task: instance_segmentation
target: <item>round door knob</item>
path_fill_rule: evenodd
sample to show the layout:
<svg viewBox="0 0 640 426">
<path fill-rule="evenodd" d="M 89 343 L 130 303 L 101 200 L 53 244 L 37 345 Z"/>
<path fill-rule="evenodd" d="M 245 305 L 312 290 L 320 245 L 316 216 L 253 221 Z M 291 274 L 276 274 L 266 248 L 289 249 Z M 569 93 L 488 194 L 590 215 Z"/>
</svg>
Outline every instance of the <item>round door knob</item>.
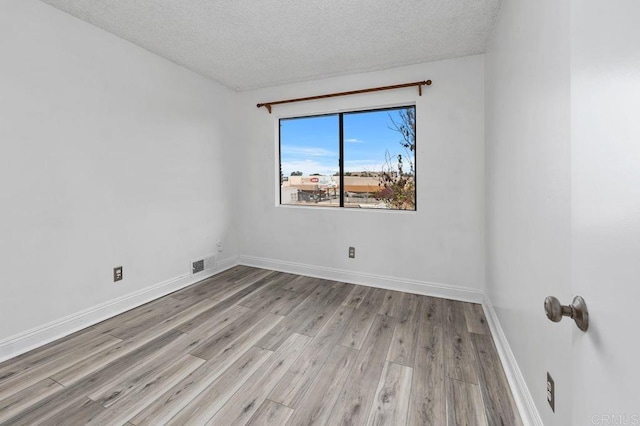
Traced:
<svg viewBox="0 0 640 426">
<path fill-rule="evenodd" d="M 571 305 L 562 305 L 556 297 L 550 296 L 545 299 L 544 304 L 546 316 L 553 322 L 559 322 L 563 316 L 567 316 L 573 319 L 580 330 L 585 331 L 588 329 L 588 312 L 586 304 L 583 298 L 579 296 L 575 296 Z"/>
<path fill-rule="evenodd" d="M 571 311 L 569 306 L 562 306 L 558 299 L 552 296 L 550 296 L 545 299 L 545 311 L 546 315 L 551 321 L 556 322 L 561 321 L 563 315 L 567 316 L 571 316 Z"/>
</svg>

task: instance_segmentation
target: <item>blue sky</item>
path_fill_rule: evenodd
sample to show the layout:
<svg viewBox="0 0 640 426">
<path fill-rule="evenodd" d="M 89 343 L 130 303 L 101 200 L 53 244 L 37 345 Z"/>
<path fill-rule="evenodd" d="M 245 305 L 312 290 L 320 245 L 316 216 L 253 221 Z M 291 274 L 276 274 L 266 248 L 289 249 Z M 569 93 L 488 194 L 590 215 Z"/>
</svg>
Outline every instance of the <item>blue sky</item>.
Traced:
<svg viewBox="0 0 640 426">
<path fill-rule="evenodd" d="M 288 176 L 294 171 L 302 171 L 305 176 L 315 173 L 326 175 L 332 175 L 338 171 L 339 147 L 339 115 L 321 116 L 281 120 L 281 162 L 283 175 Z M 360 113 L 344 114 L 345 172 L 358 172 L 362 171 L 379 172 L 385 162 L 385 152 L 388 151 L 394 159 L 399 154 L 406 155 L 404 148 L 400 145 L 401 135 L 390 128 L 392 116 L 394 120 L 399 121 L 398 109 Z"/>
</svg>

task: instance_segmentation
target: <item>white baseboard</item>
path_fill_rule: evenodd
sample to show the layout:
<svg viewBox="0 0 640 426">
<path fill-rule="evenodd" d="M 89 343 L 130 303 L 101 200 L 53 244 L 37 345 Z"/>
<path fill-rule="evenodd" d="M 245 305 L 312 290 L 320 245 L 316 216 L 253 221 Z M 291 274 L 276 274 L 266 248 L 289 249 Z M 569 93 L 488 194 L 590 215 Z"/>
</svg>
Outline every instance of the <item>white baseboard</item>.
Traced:
<svg viewBox="0 0 640 426">
<path fill-rule="evenodd" d="M 4 339 L 0 341 L 0 362 L 9 359 L 63 337 L 156 299 L 193 284 L 237 265 L 237 257 L 220 260 L 213 270 L 192 276 L 188 273 L 151 286 L 135 292 L 73 314 L 32 329 Z"/>
<path fill-rule="evenodd" d="M 529 390 L 505 335 L 493 306 L 489 298 L 485 295 L 483 303 L 483 308 L 502 364 L 516 404 L 522 419 L 524 425 L 543 426 L 542 420 Z"/>
<path fill-rule="evenodd" d="M 456 286 L 417 280 L 379 275 L 298 263 L 250 256 L 241 256 L 239 256 L 239 264 L 325 279 L 361 285 L 413 293 L 444 298 L 477 303 L 483 303 L 483 293 L 478 290 L 460 286 Z"/>
</svg>

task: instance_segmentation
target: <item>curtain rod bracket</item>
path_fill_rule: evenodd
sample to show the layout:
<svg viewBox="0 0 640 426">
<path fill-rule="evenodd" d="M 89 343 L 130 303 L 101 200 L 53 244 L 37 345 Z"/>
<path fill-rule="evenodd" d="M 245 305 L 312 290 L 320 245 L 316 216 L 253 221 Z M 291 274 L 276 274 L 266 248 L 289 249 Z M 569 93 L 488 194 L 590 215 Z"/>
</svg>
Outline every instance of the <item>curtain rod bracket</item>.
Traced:
<svg viewBox="0 0 640 426">
<path fill-rule="evenodd" d="M 271 114 L 272 110 L 271 104 L 269 103 L 258 103 L 257 106 L 257 108 L 265 107 L 270 114 Z"/>
<path fill-rule="evenodd" d="M 422 96 L 422 85 L 430 86 L 433 82 L 430 80 L 416 82 L 387 86 L 386 86 L 342 92 L 307 97 L 276 101 L 257 104 L 257 108 L 265 107 L 270 114 L 274 105 L 314 100 L 334 97 L 352 95 L 387 90 L 397 89 L 415 86 L 418 86 L 419 96 Z"/>
</svg>

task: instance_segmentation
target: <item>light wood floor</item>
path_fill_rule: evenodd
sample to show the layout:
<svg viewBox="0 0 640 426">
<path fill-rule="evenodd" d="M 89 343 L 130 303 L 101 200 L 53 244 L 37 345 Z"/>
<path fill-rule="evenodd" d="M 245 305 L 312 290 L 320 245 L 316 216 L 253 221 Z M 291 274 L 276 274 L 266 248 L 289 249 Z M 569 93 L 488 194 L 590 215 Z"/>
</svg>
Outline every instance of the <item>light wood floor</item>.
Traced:
<svg viewBox="0 0 640 426">
<path fill-rule="evenodd" d="M 293 425 L 385 424 L 390 425 L 517 425 L 521 424 L 480 305 L 471 304 L 239 266 L 228 271 L 8 361 L 0 364 L 0 423 L 15 425 L 47 424 L 222 425 L 254 424 Z"/>
</svg>

